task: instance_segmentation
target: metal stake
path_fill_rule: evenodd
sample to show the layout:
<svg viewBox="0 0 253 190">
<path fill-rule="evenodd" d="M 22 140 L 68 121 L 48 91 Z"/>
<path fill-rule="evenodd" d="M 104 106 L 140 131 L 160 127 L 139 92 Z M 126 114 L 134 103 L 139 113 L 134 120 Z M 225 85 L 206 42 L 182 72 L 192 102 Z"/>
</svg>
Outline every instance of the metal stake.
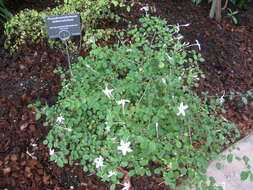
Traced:
<svg viewBox="0 0 253 190">
<path fill-rule="evenodd" d="M 70 59 L 69 50 L 68 51 L 69 48 L 67 44 L 67 40 L 63 39 L 65 40 L 61 40 L 64 42 L 66 49 L 68 61 L 68 65 L 70 70 L 71 77 L 73 77 L 73 75 L 71 65 Z"/>
</svg>

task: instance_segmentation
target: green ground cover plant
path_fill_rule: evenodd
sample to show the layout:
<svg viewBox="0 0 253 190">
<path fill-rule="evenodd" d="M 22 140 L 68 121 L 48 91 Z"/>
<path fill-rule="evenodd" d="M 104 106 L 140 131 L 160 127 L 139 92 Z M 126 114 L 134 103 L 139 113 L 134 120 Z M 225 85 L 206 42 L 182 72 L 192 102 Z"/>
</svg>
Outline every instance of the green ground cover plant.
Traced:
<svg viewBox="0 0 253 190">
<path fill-rule="evenodd" d="M 6 37 L 5 48 L 10 49 L 12 52 L 17 50 L 22 44 L 28 43 L 38 43 L 43 40 L 46 40 L 47 36 L 47 32 L 45 24 L 45 18 L 51 15 L 74 14 L 80 14 L 81 18 L 81 22 L 83 35 L 81 40 L 83 41 L 82 45 L 84 47 L 100 39 L 106 40 L 108 38 L 115 32 L 115 29 L 102 29 L 97 27 L 99 23 L 106 19 L 112 20 L 116 22 L 120 20 L 120 17 L 112 11 L 112 8 L 124 8 L 130 12 L 131 4 L 127 5 L 125 0 L 100 0 L 96 1 L 90 0 L 65 0 L 63 3 L 54 8 L 49 8 L 43 11 L 39 12 L 35 10 L 26 9 L 21 11 L 11 19 L 5 24 L 5 29 L 4 33 Z M 50 44 L 54 46 L 60 45 L 59 41 L 53 40 L 49 40 Z M 71 47 L 75 49 L 77 48 Z"/>
<path fill-rule="evenodd" d="M 174 189 L 180 177 L 187 176 L 189 180 L 183 181 L 184 185 L 198 184 L 202 181 L 206 185 L 205 169 L 211 159 L 215 158 L 222 149 L 224 144 L 231 143 L 230 139 L 238 138 L 239 132 L 233 124 L 225 122 L 217 117 L 215 113 L 218 109 L 216 101 L 201 100 L 191 89 L 198 85 L 198 79 L 203 76 L 197 63 L 205 61 L 198 52 L 189 48 L 194 47 L 201 49 L 199 42 L 192 44 L 183 42 L 183 36 L 179 34 L 180 26 L 169 26 L 167 22 L 158 18 L 146 16 L 140 19 L 140 26 L 129 26 L 129 31 L 125 33 L 118 33 L 120 42 L 110 47 L 99 47 L 94 43 L 88 57 L 79 57 L 78 62 L 72 65 L 72 78 L 69 71 L 64 71 L 61 67 L 56 70 L 60 75 L 62 80 L 62 89 L 59 93 L 58 101 L 54 106 L 36 104 L 31 106 L 37 106 L 36 119 L 40 119 L 43 114 L 47 117 L 44 124 L 52 127 L 44 143 L 50 148 L 50 159 L 55 162 L 61 167 L 68 163 L 78 162 L 82 165 L 84 171 L 94 173 L 103 180 L 111 183 L 111 189 L 115 189 L 125 175 L 123 171 L 127 171 L 128 176 L 143 175 L 161 175 L 168 186 Z M 157 168 L 153 171 L 148 167 L 151 162 L 156 164 Z M 126 188 L 131 184 L 121 184 Z M 199 142 L 204 142 L 198 147 Z M 209 185 L 214 186 L 214 182 Z"/>
</svg>

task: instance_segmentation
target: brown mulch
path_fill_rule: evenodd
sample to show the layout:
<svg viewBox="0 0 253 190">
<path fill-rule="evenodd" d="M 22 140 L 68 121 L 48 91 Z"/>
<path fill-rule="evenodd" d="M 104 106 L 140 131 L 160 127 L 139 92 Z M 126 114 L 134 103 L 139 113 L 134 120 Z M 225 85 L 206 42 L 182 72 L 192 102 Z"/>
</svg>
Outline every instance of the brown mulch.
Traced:
<svg viewBox="0 0 253 190">
<path fill-rule="evenodd" d="M 48 127 L 43 126 L 43 120 L 35 121 L 34 110 L 28 109 L 27 105 L 39 100 L 50 105 L 55 104 L 58 91 L 61 89 L 59 76 L 52 72 L 59 65 L 67 68 L 66 56 L 61 52 L 48 48 L 47 43 L 41 43 L 34 46 L 23 46 L 16 54 L 10 55 L 3 47 L 4 36 L 0 35 L 0 42 L 0 189 L 19 190 L 57 190 L 78 189 L 101 190 L 108 189 L 108 184 L 102 182 L 94 175 L 84 173 L 79 165 L 68 165 L 63 168 L 57 167 L 49 158 L 48 149 L 42 143 L 49 130 Z M 225 17 L 220 24 L 208 18 L 208 13 L 210 5 L 206 4 L 195 6 L 188 0 L 177 0 L 173 1 L 159 0 L 141 0 L 143 5 L 147 4 L 155 6 L 158 11 L 154 14 L 168 20 L 169 24 L 182 24 L 191 23 L 189 27 L 181 28 L 186 41 L 194 43 L 196 39 L 200 42 L 202 48 L 201 53 L 206 61 L 200 65 L 207 78 L 201 80 L 197 93 L 208 91 L 210 96 L 221 97 L 225 90 L 226 96 L 231 90 L 243 94 L 249 90 L 253 90 L 253 5 L 249 4 L 246 10 L 241 12 L 237 17 L 240 24 L 236 26 L 232 24 L 230 18 Z M 232 100 L 225 98 L 224 108 L 228 111 L 223 117 L 236 125 L 244 137 L 253 131 L 253 100 L 249 98 L 249 105 L 244 105 L 239 96 Z M 141 177 L 132 178 L 132 184 L 135 190 L 163 190 L 168 189 L 161 183 L 162 179 L 155 176 Z M 133 21 L 143 14 L 136 8 L 134 14 L 121 13 Z M 32 8 L 41 7 L 40 3 L 29 4 L 27 0 L 21 6 Z M 118 189 L 123 187 L 118 185 Z M 0 31 L 3 31 L 2 25 Z"/>
</svg>

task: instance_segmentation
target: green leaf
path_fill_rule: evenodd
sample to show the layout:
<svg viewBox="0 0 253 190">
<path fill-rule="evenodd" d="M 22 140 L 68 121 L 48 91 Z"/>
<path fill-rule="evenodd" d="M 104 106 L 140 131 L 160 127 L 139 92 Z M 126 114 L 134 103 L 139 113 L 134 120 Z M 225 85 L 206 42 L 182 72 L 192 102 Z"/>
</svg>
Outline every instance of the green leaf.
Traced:
<svg viewBox="0 0 253 190">
<path fill-rule="evenodd" d="M 244 171 L 240 173 L 240 178 L 243 182 L 244 181 L 248 178 L 249 175 L 249 172 L 248 171 Z"/>
<path fill-rule="evenodd" d="M 219 162 L 216 163 L 216 168 L 219 169 L 221 169 L 223 167 L 221 163 Z"/>
<path fill-rule="evenodd" d="M 205 59 L 201 57 L 202 58 L 199 58 L 200 63 L 201 62 L 204 62 L 205 60 Z"/>
<path fill-rule="evenodd" d="M 233 155 L 232 154 L 228 154 L 227 156 L 227 160 L 230 164 L 233 160 Z"/>
<path fill-rule="evenodd" d="M 248 101 L 246 97 L 242 97 L 242 101 L 246 106 L 248 103 Z"/>
<path fill-rule="evenodd" d="M 110 190 L 115 190 L 116 189 L 116 185 L 115 184 L 111 184 L 110 186 Z"/>
<path fill-rule="evenodd" d="M 58 158 L 56 161 L 57 165 L 62 168 L 64 165 L 63 161 L 61 160 L 63 159 Z"/>
<path fill-rule="evenodd" d="M 151 176 L 151 174 L 150 170 L 147 170 L 146 173 L 147 176 Z"/>
<path fill-rule="evenodd" d="M 177 148 L 181 149 L 180 148 L 182 147 L 182 143 L 179 141 L 177 141 L 176 144 Z"/>
<path fill-rule="evenodd" d="M 247 165 L 250 160 L 249 157 L 245 156 L 242 157 L 244 158 L 242 158 L 246 165 Z"/>
<path fill-rule="evenodd" d="M 36 112 L 35 117 L 36 120 L 39 120 L 41 117 L 41 113 L 40 112 Z"/>
<path fill-rule="evenodd" d="M 213 185 L 216 183 L 216 179 L 215 178 L 211 176 L 212 177 L 209 177 L 210 184 Z"/>
<path fill-rule="evenodd" d="M 128 174 L 130 177 L 135 175 L 135 170 L 130 170 L 128 173 Z"/>
<path fill-rule="evenodd" d="M 250 174 L 250 181 L 253 182 L 253 175 L 251 171 Z"/>
<path fill-rule="evenodd" d="M 160 168 L 156 168 L 154 171 L 155 174 L 160 174 L 161 173 L 161 169 Z"/>
</svg>

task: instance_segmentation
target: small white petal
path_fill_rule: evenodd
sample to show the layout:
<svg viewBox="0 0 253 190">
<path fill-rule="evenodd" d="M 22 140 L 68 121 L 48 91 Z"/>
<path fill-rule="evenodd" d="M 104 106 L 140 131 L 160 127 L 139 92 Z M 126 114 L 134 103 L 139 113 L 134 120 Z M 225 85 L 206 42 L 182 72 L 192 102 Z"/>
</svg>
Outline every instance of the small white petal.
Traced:
<svg viewBox="0 0 253 190">
<path fill-rule="evenodd" d="M 186 24 L 180 26 L 186 27 L 190 26 L 190 23 Z"/>
<path fill-rule="evenodd" d="M 61 123 L 65 120 L 64 119 L 62 116 L 58 116 L 60 117 L 57 117 L 56 122 Z"/>
<path fill-rule="evenodd" d="M 183 104 L 181 101 L 179 108 L 178 106 L 179 112 L 177 114 L 178 116 L 181 115 L 185 116 L 185 110 L 189 107 L 187 105 L 183 105 Z"/>
<path fill-rule="evenodd" d="M 106 132 L 109 132 L 111 128 L 110 126 L 106 126 L 105 129 Z"/>
<path fill-rule="evenodd" d="M 130 182 L 128 182 L 130 181 L 126 182 L 122 185 L 125 186 L 121 189 L 124 190 L 129 190 L 131 186 Z"/>
<path fill-rule="evenodd" d="M 103 90 L 102 90 L 105 95 L 109 98 L 111 98 L 109 99 L 113 98 L 112 93 L 114 89 L 108 89 L 107 85 L 106 88 Z"/>
<path fill-rule="evenodd" d="M 149 11 L 149 7 L 147 6 L 145 6 L 139 9 L 142 11 L 143 9 L 146 13 L 147 12 Z"/>
<path fill-rule="evenodd" d="M 118 150 L 122 151 L 122 153 L 124 156 L 128 153 L 126 152 L 132 152 L 132 149 L 129 147 L 131 143 L 129 142 L 125 142 L 122 140 L 121 139 L 120 146 L 118 146 Z"/>
<path fill-rule="evenodd" d="M 119 105 L 123 105 L 122 106 L 123 115 L 125 113 L 124 109 L 125 105 L 125 103 L 130 103 L 130 101 L 125 99 L 121 99 L 121 100 L 115 102 Z"/>
<path fill-rule="evenodd" d="M 111 177 L 115 175 L 116 175 L 118 174 L 114 171 L 109 171 L 108 177 L 110 178 Z"/>
<path fill-rule="evenodd" d="M 195 40 L 197 47 L 198 45 L 199 50 L 201 50 L 201 48 L 200 44 L 198 40 Z"/>
<path fill-rule="evenodd" d="M 116 102 L 118 103 L 116 104 L 120 105 L 124 105 L 126 103 L 130 103 L 130 101 L 125 99 L 122 99 Z"/>
<path fill-rule="evenodd" d="M 103 164 L 104 158 L 101 156 L 99 157 L 94 160 L 96 167 L 97 168 L 103 167 Z"/>
<path fill-rule="evenodd" d="M 55 149 L 49 149 L 49 155 L 53 155 L 55 151 L 53 150 Z"/>
</svg>

